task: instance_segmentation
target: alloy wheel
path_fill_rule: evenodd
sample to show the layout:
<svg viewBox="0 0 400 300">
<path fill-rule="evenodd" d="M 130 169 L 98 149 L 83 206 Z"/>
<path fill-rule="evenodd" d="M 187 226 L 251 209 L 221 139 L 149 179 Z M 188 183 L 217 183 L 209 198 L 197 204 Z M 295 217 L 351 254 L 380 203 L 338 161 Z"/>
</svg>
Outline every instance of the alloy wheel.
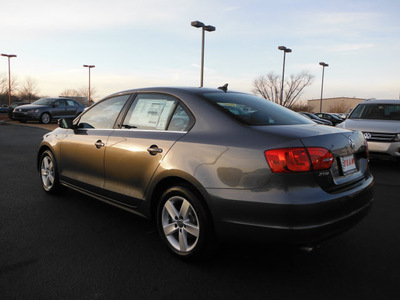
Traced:
<svg viewBox="0 0 400 300">
<path fill-rule="evenodd" d="M 161 224 L 166 238 L 171 246 L 176 250 L 183 253 L 187 253 L 193 250 L 198 242 L 200 231 L 200 225 L 198 217 L 192 205 L 185 198 L 178 196 L 173 196 L 166 201 L 163 207 L 161 217 Z"/>
<path fill-rule="evenodd" d="M 55 170 L 54 165 L 50 157 L 49 156 L 45 156 L 42 161 L 41 166 L 41 177 L 43 186 L 46 190 L 50 190 L 53 187 L 55 179 Z"/>
<path fill-rule="evenodd" d="M 48 113 L 44 113 L 41 118 L 41 120 L 43 124 L 47 124 L 50 123 L 51 118 L 49 114 Z"/>
</svg>

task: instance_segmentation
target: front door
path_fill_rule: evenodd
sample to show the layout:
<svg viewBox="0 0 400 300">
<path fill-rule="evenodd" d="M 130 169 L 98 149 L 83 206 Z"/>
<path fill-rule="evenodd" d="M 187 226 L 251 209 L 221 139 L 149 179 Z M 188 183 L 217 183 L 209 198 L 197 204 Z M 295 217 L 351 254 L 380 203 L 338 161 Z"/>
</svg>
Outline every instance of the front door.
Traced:
<svg viewBox="0 0 400 300">
<path fill-rule="evenodd" d="M 104 157 L 109 137 L 113 133 L 116 120 L 127 101 L 130 95 L 123 95 L 107 99 L 96 105 L 84 113 L 77 123 L 77 129 L 68 129 L 63 138 L 61 145 L 60 179 L 69 183 L 88 189 L 96 191 L 104 188 Z"/>
<path fill-rule="evenodd" d="M 121 129 L 116 129 L 111 135 L 108 140 L 105 156 L 105 189 L 117 200 L 131 206 L 135 206 L 143 200 L 146 189 L 150 182 L 152 177 L 160 163 L 173 145 L 178 140 L 185 134 L 189 124 L 189 117 L 182 116 L 182 110 L 178 100 L 172 96 L 154 93 L 148 94 L 139 94 L 134 101 L 129 110 L 124 121 L 121 124 Z M 172 123 L 176 126 L 181 123 L 181 127 L 174 127 L 171 131 Z M 175 122 L 171 122 L 171 118 L 176 115 Z"/>
</svg>

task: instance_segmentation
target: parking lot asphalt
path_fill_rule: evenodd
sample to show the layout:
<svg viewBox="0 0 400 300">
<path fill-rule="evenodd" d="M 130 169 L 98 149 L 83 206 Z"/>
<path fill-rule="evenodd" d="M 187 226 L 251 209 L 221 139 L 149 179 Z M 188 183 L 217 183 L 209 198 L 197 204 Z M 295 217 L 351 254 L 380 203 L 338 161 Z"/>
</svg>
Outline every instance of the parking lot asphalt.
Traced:
<svg viewBox="0 0 400 300">
<path fill-rule="evenodd" d="M 208 261 L 200 263 L 185 263 L 170 255 L 161 242 L 151 222 L 70 190 L 58 196 L 49 196 L 42 191 L 35 162 L 37 147 L 46 129 L 3 123 L 0 128 L 0 299 L 400 299 L 400 217 L 400 164 L 388 161 L 372 160 L 370 166 L 375 179 L 375 202 L 369 215 L 353 229 L 324 243 L 317 253 L 309 253 L 288 247 L 248 244 L 222 244 L 219 253 Z"/>
<path fill-rule="evenodd" d="M 53 130 L 58 127 L 58 125 L 56 121 L 53 121 L 49 124 L 42 124 L 36 121 L 28 121 L 24 123 L 21 123 L 21 122 L 9 119 L 8 115 L 4 113 L 0 113 L 0 125 L 3 124 L 9 124 L 25 126 L 29 126 L 41 128 L 47 130 Z"/>
</svg>

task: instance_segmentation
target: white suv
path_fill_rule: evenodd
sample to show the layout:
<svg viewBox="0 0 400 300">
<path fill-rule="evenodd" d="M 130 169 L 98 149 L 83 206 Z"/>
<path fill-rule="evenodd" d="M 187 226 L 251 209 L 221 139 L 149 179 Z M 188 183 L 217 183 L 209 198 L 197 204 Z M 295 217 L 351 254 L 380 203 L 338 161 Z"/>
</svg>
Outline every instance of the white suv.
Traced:
<svg viewBox="0 0 400 300">
<path fill-rule="evenodd" d="M 338 127 L 353 130 L 358 130 L 363 132 L 364 136 L 368 143 L 369 151 L 371 156 L 389 157 L 400 158 L 400 100 L 367 100 L 361 103 L 356 107 L 345 121 L 337 126 Z"/>
</svg>

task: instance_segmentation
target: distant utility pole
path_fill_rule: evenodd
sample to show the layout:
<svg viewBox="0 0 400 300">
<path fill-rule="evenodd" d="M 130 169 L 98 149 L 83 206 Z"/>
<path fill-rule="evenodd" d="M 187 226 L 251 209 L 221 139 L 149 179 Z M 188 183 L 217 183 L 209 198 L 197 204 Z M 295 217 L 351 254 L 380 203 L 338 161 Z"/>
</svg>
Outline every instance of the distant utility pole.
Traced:
<svg viewBox="0 0 400 300">
<path fill-rule="evenodd" d="M 95 65 L 83 65 L 83 67 L 87 67 L 89 70 L 89 84 L 88 99 L 88 107 L 90 107 L 91 103 L 90 105 L 91 101 L 91 76 L 90 69 L 95 67 Z"/>
<path fill-rule="evenodd" d="M 319 65 L 321 65 L 323 67 L 322 76 L 321 90 L 320 107 L 320 112 L 322 112 L 322 106 L 323 92 L 324 76 L 324 68 L 329 66 L 330 65 L 324 62 L 320 62 Z"/>
<path fill-rule="evenodd" d="M 191 24 L 191 26 L 198 28 L 202 28 L 202 44 L 201 63 L 201 70 L 200 87 L 203 87 L 203 83 L 204 67 L 204 51 L 205 35 L 205 31 L 211 32 L 216 30 L 216 28 L 214 26 L 210 25 L 204 25 L 204 23 L 197 21 L 192 21 Z"/>
<path fill-rule="evenodd" d="M 17 57 L 17 55 L 11 54 L 1 54 L 1 56 L 9 57 L 8 58 L 8 65 L 9 81 L 9 106 L 11 106 L 11 80 L 10 63 L 10 58 L 15 57 Z"/>
<path fill-rule="evenodd" d="M 281 87 L 280 104 L 281 106 L 283 103 L 283 93 L 284 81 L 285 65 L 285 61 L 286 53 L 291 53 L 292 51 L 292 50 L 284 46 L 279 46 L 278 49 L 284 51 L 283 64 L 282 78 Z"/>
</svg>

